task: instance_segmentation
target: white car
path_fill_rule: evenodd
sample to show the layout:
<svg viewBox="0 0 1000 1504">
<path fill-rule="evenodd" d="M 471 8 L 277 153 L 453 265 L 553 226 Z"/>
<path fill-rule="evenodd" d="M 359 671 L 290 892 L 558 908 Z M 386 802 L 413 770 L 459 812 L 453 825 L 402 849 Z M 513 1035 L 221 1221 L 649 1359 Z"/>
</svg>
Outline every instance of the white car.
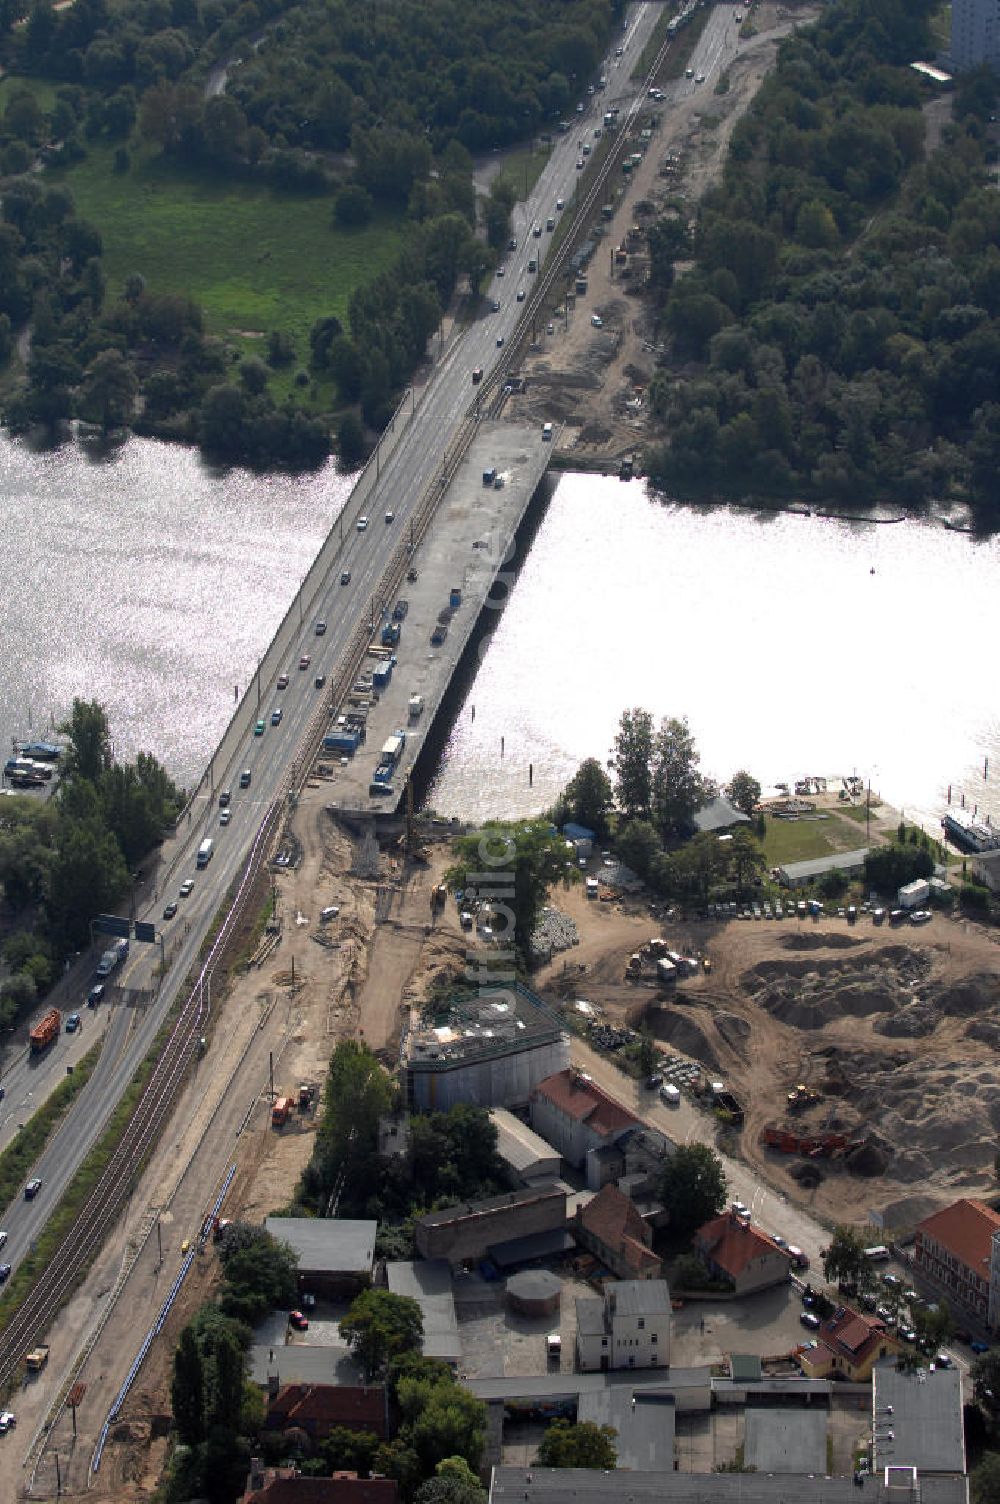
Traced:
<svg viewBox="0 0 1000 1504">
<path fill-rule="evenodd" d="M 180 885 L 179 893 L 181 897 L 188 897 L 193 890 L 194 886 L 194 879 L 187 879 Z"/>
<path fill-rule="evenodd" d="M 387 510 L 385 513 L 384 520 L 387 525 L 393 523 L 395 515 L 394 510 Z"/>
<path fill-rule="evenodd" d="M 523 288 L 519 288 L 516 297 L 516 301 L 521 302 L 525 301 L 525 291 Z"/>
<path fill-rule="evenodd" d="M 362 532 L 368 528 L 369 520 L 366 514 L 358 517 L 356 525 L 357 531 Z"/>
<path fill-rule="evenodd" d="M 596 313 L 592 315 L 591 322 L 592 326 L 597 329 L 603 328 L 603 320 L 601 316 Z"/>
<path fill-rule="evenodd" d="M 564 199 L 560 197 L 556 201 L 556 211 L 562 211 L 564 207 Z"/>
<path fill-rule="evenodd" d="M 16 1426 L 16 1418 L 14 1413 L 10 1411 L 0 1412 L 0 1434 L 3 1434 L 12 1429 Z"/>
</svg>

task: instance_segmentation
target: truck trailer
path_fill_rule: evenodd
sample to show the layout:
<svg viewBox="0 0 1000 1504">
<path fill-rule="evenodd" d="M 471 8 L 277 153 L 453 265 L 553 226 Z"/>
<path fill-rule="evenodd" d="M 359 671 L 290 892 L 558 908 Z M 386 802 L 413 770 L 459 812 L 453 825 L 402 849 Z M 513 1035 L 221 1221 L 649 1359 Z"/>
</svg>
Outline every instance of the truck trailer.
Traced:
<svg viewBox="0 0 1000 1504">
<path fill-rule="evenodd" d="M 36 1054 L 43 1052 L 59 1035 L 61 1027 L 61 1015 L 59 1010 L 52 1008 L 43 1017 L 31 1030 L 29 1035 L 31 1051 Z"/>
</svg>

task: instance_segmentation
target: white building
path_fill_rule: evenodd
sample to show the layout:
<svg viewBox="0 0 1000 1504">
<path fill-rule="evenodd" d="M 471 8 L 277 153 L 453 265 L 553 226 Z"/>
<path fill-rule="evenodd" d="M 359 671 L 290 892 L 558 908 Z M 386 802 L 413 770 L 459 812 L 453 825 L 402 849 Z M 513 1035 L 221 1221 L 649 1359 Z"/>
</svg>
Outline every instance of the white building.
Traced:
<svg viewBox="0 0 1000 1504">
<path fill-rule="evenodd" d="M 985 63 L 994 68 L 1000 68 L 1000 0 L 953 0 L 952 9 L 950 54 L 952 65 L 959 71 L 972 69 Z"/>
<path fill-rule="evenodd" d="M 603 1299 L 585 1298 L 577 1300 L 577 1361 L 580 1371 L 636 1368 L 669 1367 L 670 1357 L 671 1307 L 668 1283 L 663 1279 L 608 1282 Z"/>
</svg>

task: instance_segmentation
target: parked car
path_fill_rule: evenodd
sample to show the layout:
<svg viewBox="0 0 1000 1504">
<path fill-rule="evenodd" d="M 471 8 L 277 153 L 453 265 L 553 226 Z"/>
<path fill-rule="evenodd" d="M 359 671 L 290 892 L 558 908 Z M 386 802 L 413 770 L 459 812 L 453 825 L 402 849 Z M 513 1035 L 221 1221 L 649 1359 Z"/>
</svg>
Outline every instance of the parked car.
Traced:
<svg viewBox="0 0 1000 1504">
<path fill-rule="evenodd" d="M 65 1029 L 67 1033 L 74 1033 L 78 1031 L 80 1027 L 81 1021 L 79 1013 L 73 1012 L 66 1018 Z"/>
<path fill-rule="evenodd" d="M 295 1330 L 302 1331 L 308 1330 L 309 1326 L 308 1318 L 304 1315 L 302 1311 L 296 1309 L 289 1313 L 289 1323 Z"/>
<path fill-rule="evenodd" d="M 821 1324 L 820 1318 L 813 1312 L 805 1309 L 800 1315 L 799 1319 L 801 1324 L 808 1329 L 815 1330 L 819 1328 Z"/>
<path fill-rule="evenodd" d="M 41 1190 L 43 1182 L 40 1177 L 32 1177 L 26 1184 L 24 1190 L 24 1200 L 33 1200 Z"/>
</svg>

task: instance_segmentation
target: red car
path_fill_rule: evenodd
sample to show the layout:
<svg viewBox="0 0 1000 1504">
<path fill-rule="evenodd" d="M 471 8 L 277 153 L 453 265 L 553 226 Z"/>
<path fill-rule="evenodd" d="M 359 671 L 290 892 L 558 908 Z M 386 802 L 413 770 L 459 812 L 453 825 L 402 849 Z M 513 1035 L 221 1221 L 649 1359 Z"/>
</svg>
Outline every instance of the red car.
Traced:
<svg viewBox="0 0 1000 1504">
<path fill-rule="evenodd" d="M 287 688 L 289 682 L 289 678 L 288 674 L 284 673 L 279 676 L 277 683 L 277 688 L 280 690 Z"/>
<path fill-rule="evenodd" d="M 304 670 L 308 668 L 311 660 L 309 654 L 302 654 L 300 658 L 298 666 L 300 670 Z"/>
<path fill-rule="evenodd" d="M 300 1310 L 294 1310 L 289 1313 L 289 1323 L 295 1330 L 302 1331 L 308 1330 L 309 1326 L 309 1321 Z"/>
</svg>

